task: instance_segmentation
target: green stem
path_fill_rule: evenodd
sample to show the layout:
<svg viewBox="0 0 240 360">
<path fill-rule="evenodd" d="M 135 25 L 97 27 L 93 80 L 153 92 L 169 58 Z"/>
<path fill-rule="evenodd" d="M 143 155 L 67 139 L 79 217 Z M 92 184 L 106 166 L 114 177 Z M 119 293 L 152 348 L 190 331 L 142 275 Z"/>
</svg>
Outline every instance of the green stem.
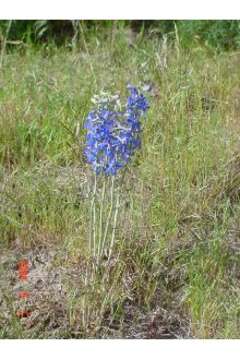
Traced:
<svg viewBox="0 0 240 360">
<path fill-rule="evenodd" d="M 0 60 L 0 68 L 2 68 L 4 55 L 5 53 L 7 43 L 7 39 L 9 34 L 12 23 L 12 20 L 9 20 L 8 25 L 5 36 L 4 38 L 2 47 L 1 51 Z"/>
<path fill-rule="evenodd" d="M 97 265 L 99 262 L 101 251 L 101 247 L 103 239 L 102 237 L 103 223 L 103 215 L 105 203 L 106 184 L 106 178 L 104 178 L 103 182 L 101 198 L 100 203 L 100 207 L 99 222 L 99 226 L 98 243 L 97 260 Z"/>
<path fill-rule="evenodd" d="M 109 249 L 108 261 L 109 261 L 111 257 L 112 251 L 115 241 L 115 236 L 117 223 L 118 215 L 120 204 L 120 196 L 119 187 L 118 189 L 116 199 L 116 204 L 114 216 L 113 223 L 112 234 L 111 241 Z"/>
<path fill-rule="evenodd" d="M 110 203 L 110 207 L 108 215 L 106 222 L 104 234 L 103 241 L 101 245 L 100 257 L 103 254 L 107 239 L 109 227 L 110 222 L 112 215 L 113 206 L 114 196 L 114 190 L 115 180 L 115 176 L 112 177 L 111 188 L 111 194 Z"/>
<path fill-rule="evenodd" d="M 96 211 L 95 202 L 96 196 L 97 182 L 97 178 L 95 173 L 94 177 L 94 181 L 92 198 L 91 207 L 91 213 L 90 220 L 91 218 L 90 225 L 90 235 L 89 248 L 91 253 L 93 252 L 94 257 L 95 256 L 96 240 Z"/>
<path fill-rule="evenodd" d="M 84 29 L 82 25 L 81 20 L 79 22 L 79 27 L 82 34 L 82 37 L 86 53 L 87 53 L 88 59 L 88 63 L 93 76 L 95 87 L 96 89 L 97 87 L 97 79 L 96 74 L 95 74 L 93 65 L 92 61 L 87 44 L 87 42 L 85 36 Z"/>
</svg>

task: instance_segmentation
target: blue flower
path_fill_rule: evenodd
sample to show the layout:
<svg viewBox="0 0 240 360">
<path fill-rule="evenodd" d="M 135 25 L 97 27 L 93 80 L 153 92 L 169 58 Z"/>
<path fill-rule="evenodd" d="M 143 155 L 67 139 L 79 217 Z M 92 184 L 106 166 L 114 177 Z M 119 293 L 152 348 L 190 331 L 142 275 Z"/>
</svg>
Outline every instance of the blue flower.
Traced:
<svg viewBox="0 0 240 360">
<path fill-rule="evenodd" d="M 146 112 L 149 107 L 148 103 L 146 99 L 143 95 L 144 94 L 139 94 L 138 90 L 134 87 L 132 85 L 128 85 L 128 88 L 130 92 L 130 95 L 127 102 L 129 110 L 133 110 L 131 111 L 137 110 L 143 112 L 143 113 Z"/>
<path fill-rule="evenodd" d="M 103 99 L 98 100 L 97 106 L 95 110 L 89 112 L 85 122 L 85 127 L 87 131 L 86 140 L 86 144 L 84 152 L 88 163 L 92 166 L 93 171 L 97 174 L 103 174 L 111 176 L 115 176 L 121 168 L 125 166 L 129 161 L 141 144 L 140 136 L 142 131 L 141 122 L 141 117 L 148 110 L 149 106 L 145 97 L 134 87 L 129 84 L 128 89 L 130 93 L 123 111 L 116 110 L 117 106 L 116 102 L 117 98 L 116 96 L 109 100 Z"/>
</svg>

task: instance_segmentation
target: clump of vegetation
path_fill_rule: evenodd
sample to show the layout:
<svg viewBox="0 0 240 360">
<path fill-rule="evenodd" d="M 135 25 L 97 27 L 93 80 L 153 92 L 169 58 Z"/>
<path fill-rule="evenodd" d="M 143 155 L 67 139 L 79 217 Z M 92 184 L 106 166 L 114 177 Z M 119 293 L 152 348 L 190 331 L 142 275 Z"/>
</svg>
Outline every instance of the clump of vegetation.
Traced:
<svg viewBox="0 0 240 360">
<path fill-rule="evenodd" d="M 9 29 L 2 57 L 0 84 L 0 234 L 1 262 L 0 273 L 0 338 L 65 337 L 115 337 L 148 338 L 190 337 L 201 338 L 239 338 L 239 332 L 239 204 L 239 80 L 239 52 L 212 51 L 198 41 L 186 49 L 180 34 L 181 26 L 190 27 L 190 22 L 176 23 L 173 35 L 153 36 L 132 30 L 119 23 L 109 27 L 110 31 L 98 37 L 82 23 L 74 46 L 60 46 L 52 41 L 37 47 L 30 42 L 12 45 L 14 49 L 10 49 L 11 33 Z M 86 273 L 89 263 L 88 232 L 88 214 L 91 191 L 89 185 L 89 171 L 83 154 L 85 138 L 84 122 L 91 107 L 91 95 L 105 88 L 125 94 L 126 85 L 129 81 L 147 89 L 150 104 L 142 138 L 142 146 L 136 154 L 124 182 L 124 211 L 120 212 L 111 259 L 103 257 L 101 267 L 87 284 Z M 32 317 L 17 320 L 15 291 L 19 285 L 14 274 L 16 261 L 23 256 L 29 258 L 32 264 L 29 271 Z"/>
</svg>

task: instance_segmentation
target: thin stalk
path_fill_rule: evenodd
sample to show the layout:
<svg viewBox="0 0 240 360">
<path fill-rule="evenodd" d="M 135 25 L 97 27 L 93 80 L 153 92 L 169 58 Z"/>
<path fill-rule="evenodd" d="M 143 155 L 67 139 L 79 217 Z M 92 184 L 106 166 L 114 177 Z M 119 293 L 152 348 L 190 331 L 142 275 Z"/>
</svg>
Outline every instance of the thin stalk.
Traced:
<svg viewBox="0 0 240 360">
<path fill-rule="evenodd" d="M 110 207 L 108 215 L 106 222 L 104 234 L 103 240 L 101 248 L 100 255 L 101 256 L 104 250 L 108 234 L 109 226 L 112 215 L 113 208 L 114 194 L 115 176 L 114 176 L 110 179 L 112 179 L 111 186 L 111 194 L 110 203 Z"/>
<path fill-rule="evenodd" d="M 112 253 L 112 251 L 115 241 L 116 226 L 117 224 L 118 215 L 120 204 L 120 192 L 118 187 L 118 189 L 116 199 L 116 205 L 114 215 L 113 223 L 112 234 L 111 241 L 109 249 L 108 261 L 109 261 Z"/>
<path fill-rule="evenodd" d="M 1 51 L 0 60 L 0 68 L 2 68 L 4 56 L 7 43 L 7 41 L 10 30 L 12 24 L 12 20 L 9 20 L 5 36 L 3 42 Z"/>
<path fill-rule="evenodd" d="M 92 253 L 93 250 L 93 255 L 95 255 L 96 237 L 96 233 L 95 229 L 96 223 L 96 212 L 95 201 L 96 197 L 97 181 L 97 177 L 95 173 L 94 177 L 94 181 L 92 199 L 91 203 L 90 218 L 90 228 L 89 235 L 90 233 L 89 248 L 90 252 Z"/>
<path fill-rule="evenodd" d="M 88 279 L 88 267 L 86 270 L 84 282 L 85 286 L 85 292 L 83 296 L 82 305 L 82 318 L 83 328 L 86 328 L 87 320 L 88 316 L 87 315 L 86 296 L 86 290 L 89 282 Z"/>
<path fill-rule="evenodd" d="M 103 215 L 105 204 L 106 183 L 107 182 L 105 177 L 104 177 L 102 189 L 102 191 L 100 203 L 100 207 L 99 222 L 99 226 L 98 243 L 97 259 L 97 263 L 99 262 L 101 249 L 101 245 L 103 240 L 102 236 L 103 228 Z"/>
<path fill-rule="evenodd" d="M 81 23 L 81 21 L 79 21 L 79 27 L 82 34 L 83 41 L 86 53 L 87 53 L 89 66 L 93 76 L 95 86 L 97 89 L 97 81 L 96 74 L 95 74 L 93 65 L 91 59 L 89 51 L 85 37 L 85 35 L 83 27 Z"/>
<path fill-rule="evenodd" d="M 93 254 L 95 259 L 96 253 L 96 203 L 95 201 L 96 197 L 97 181 L 97 177 L 95 173 L 94 182 L 94 194 L 93 211 Z"/>
</svg>

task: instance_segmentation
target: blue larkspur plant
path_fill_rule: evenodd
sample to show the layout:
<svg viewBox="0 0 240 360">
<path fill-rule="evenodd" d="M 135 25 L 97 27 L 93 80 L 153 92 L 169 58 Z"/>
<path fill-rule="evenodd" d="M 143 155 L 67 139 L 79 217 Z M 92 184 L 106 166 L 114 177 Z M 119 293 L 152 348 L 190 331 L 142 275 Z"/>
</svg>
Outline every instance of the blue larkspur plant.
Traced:
<svg viewBox="0 0 240 360">
<path fill-rule="evenodd" d="M 135 87 L 128 85 L 129 94 L 126 104 L 122 110 L 118 96 L 112 96 L 106 95 L 95 98 L 95 102 L 96 108 L 89 113 L 86 119 L 85 126 L 87 130 L 85 152 L 86 159 L 91 166 L 93 170 L 97 175 L 102 174 L 113 176 L 130 161 L 135 152 L 141 145 L 141 140 L 140 136 L 142 131 L 141 118 L 145 114 L 149 107 L 147 100 Z"/>
</svg>

